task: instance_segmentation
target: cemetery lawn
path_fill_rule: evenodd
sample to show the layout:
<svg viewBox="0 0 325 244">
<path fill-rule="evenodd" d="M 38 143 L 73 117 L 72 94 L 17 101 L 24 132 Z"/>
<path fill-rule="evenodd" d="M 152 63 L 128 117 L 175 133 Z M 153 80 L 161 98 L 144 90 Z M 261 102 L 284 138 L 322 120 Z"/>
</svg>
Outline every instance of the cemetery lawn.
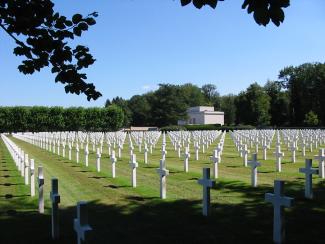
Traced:
<svg viewBox="0 0 325 244">
<path fill-rule="evenodd" d="M 143 152 L 139 153 L 135 145 L 135 151 L 139 165 L 137 169 L 137 188 L 132 188 L 129 161 L 128 147 L 125 143 L 121 158 L 116 162 L 116 179 L 111 178 L 111 166 L 106 144 L 101 159 L 101 173 L 96 172 L 95 156 L 90 143 L 89 167 L 84 166 L 83 150 L 80 148 L 80 164 L 75 162 L 75 150 L 72 151 L 72 161 L 14 138 L 10 138 L 35 160 L 35 169 L 40 164 L 44 166 L 45 186 L 45 215 L 37 214 L 37 197 L 30 198 L 30 186 L 26 186 L 2 140 L 0 138 L 0 243 L 76 243 L 76 238 L 73 228 L 73 219 L 76 215 L 76 203 L 82 200 L 88 201 L 89 223 L 94 229 L 90 237 L 89 243 L 246 243 L 272 243 L 273 207 L 264 201 L 265 192 L 273 192 L 273 179 L 285 179 L 285 195 L 294 198 L 294 207 L 285 210 L 286 222 L 286 238 L 288 243 L 325 243 L 325 181 L 313 176 L 314 200 L 304 200 L 304 175 L 299 173 L 299 168 L 304 167 L 304 160 L 298 151 L 296 164 L 290 163 L 290 153 L 282 146 L 285 155 L 281 173 L 275 173 L 274 144 L 268 152 L 268 161 L 258 160 L 263 164 L 258 169 L 258 188 L 250 187 L 250 167 L 245 168 L 228 133 L 227 133 L 221 163 L 219 167 L 219 178 L 215 188 L 211 190 L 212 211 L 209 217 L 202 217 L 202 187 L 196 183 L 202 176 L 202 167 L 212 167 L 209 156 L 219 139 L 210 147 L 204 156 L 200 151 L 200 161 L 194 161 L 194 151 L 192 146 L 188 173 L 183 173 L 183 156 L 180 160 L 168 139 L 166 164 L 171 173 L 167 178 L 167 200 L 159 199 L 159 179 L 156 170 L 159 166 L 161 138 L 152 155 L 148 154 L 149 165 L 143 164 Z M 59 179 L 60 209 L 60 240 L 51 241 L 50 195 L 50 181 L 53 176 Z M 311 158 L 319 152 L 315 150 L 313 153 L 307 152 L 307 158 Z M 262 158 L 261 151 L 257 158 Z M 66 148 L 66 158 L 68 155 L 68 148 Z M 318 164 L 314 160 L 314 168 Z"/>
</svg>

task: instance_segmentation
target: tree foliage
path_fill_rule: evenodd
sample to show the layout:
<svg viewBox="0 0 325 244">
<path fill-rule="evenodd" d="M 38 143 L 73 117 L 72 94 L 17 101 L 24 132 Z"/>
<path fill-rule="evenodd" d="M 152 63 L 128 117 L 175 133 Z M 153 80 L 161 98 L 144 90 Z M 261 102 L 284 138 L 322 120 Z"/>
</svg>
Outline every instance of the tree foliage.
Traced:
<svg viewBox="0 0 325 244">
<path fill-rule="evenodd" d="M 222 96 L 220 100 L 221 100 L 221 103 L 220 110 L 224 112 L 224 120 L 225 124 L 230 125 L 234 125 L 236 121 L 236 112 L 237 108 L 235 102 L 236 96 L 232 94 L 230 94 L 228 95 Z"/>
<path fill-rule="evenodd" d="M 269 111 L 271 118 L 270 124 L 274 126 L 285 126 L 290 124 L 288 120 L 289 116 L 289 102 L 290 104 L 288 93 L 287 91 L 283 91 L 280 82 L 276 81 L 269 81 L 265 84 L 264 88 L 266 92 L 270 98 L 270 111 Z"/>
<path fill-rule="evenodd" d="M 237 98 L 235 103 L 237 108 L 237 123 L 240 124 L 263 125 L 268 125 L 270 122 L 270 117 L 269 113 L 270 105 L 270 99 L 263 88 L 256 83 L 253 83 L 248 87 L 246 91 L 240 93 Z"/>
<path fill-rule="evenodd" d="M 21 132 L 28 131 L 32 132 L 49 131 L 78 131 L 82 130 L 101 131 L 114 131 L 122 127 L 123 123 L 123 111 L 116 106 L 112 105 L 107 108 L 91 108 L 73 107 L 69 108 L 55 107 L 0 107 L 0 132 Z"/>
<path fill-rule="evenodd" d="M 322 124 L 325 124 L 325 64 L 319 63 L 307 63 L 296 67 L 291 66 L 287 67 L 280 71 L 279 78 L 283 88 L 287 90 L 290 102 L 290 110 L 289 119 L 291 124 L 298 125 L 304 125 L 305 116 L 310 110 L 317 114 Z"/>
<path fill-rule="evenodd" d="M 54 11 L 54 3 L 49 0 L 40 0 L 16 1 L 4 0 L 0 2 L 0 27 L 14 40 L 17 46 L 13 50 L 15 55 L 24 57 L 22 64 L 18 66 L 19 71 L 25 74 L 32 74 L 46 67 L 50 67 L 52 72 L 56 75 L 55 82 L 59 82 L 65 84 L 65 91 L 68 93 L 85 94 L 88 100 L 92 99 L 96 99 L 102 94 L 96 90 L 94 84 L 86 82 L 87 78 L 86 74 L 82 73 L 82 69 L 87 68 L 96 61 L 89 52 L 89 48 L 82 45 L 78 45 L 74 47 L 69 44 L 72 39 L 79 37 L 93 25 L 96 23 L 95 18 L 99 15 L 95 12 L 84 16 L 78 13 L 69 18 Z"/>
<path fill-rule="evenodd" d="M 290 4 L 290 0 L 244 0 L 242 5 L 242 9 L 246 9 L 249 14 L 253 13 L 254 20 L 257 24 L 265 26 L 271 21 L 278 27 L 284 20 L 285 15 L 283 9 L 288 7 Z M 192 3 L 196 8 L 201 9 L 205 4 L 213 8 L 216 8 L 218 2 L 223 0 L 181 0 L 181 4 L 184 6 Z"/>
<path fill-rule="evenodd" d="M 317 126 L 319 123 L 318 117 L 317 114 L 316 115 L 313 111 L 309 111 L 305 116 L 304 123 L 305 125 L 310 126 Z"/>
</svg>

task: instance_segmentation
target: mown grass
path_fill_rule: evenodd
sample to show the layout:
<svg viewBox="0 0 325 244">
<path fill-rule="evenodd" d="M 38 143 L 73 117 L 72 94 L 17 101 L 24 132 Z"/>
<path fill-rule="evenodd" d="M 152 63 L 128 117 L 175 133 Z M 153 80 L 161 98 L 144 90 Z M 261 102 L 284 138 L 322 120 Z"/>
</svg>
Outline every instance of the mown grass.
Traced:
<svg viewBox="0 0 325 244">
<path fill-rule="evenodd" d="M 179 159 L 170 142 L 168 141 L 167 167 L 170 171 L 167 181 L 167 200 L 159 200 L 159 179 L 155 169 L 159 166 L 161 140 L 156 146 L 152 155 L 149 155 L 149 165 L 143 163 L 143 152 L 139 153 L 135 145 L 135 150 L 139 164 L 137 171 L 138 188 L 131 188 L 128 146 L 124 146 L 122 157 L 116 164 L 117 179 L 111 179 L 111 165 L 105 144 L 101 160 L 101 173 L 96 172 L 95 163 L 95 155 L 92 151 L 89 157 L 90 167 L 84 167 L 83 153 L 80 149 L 80 164 L 75 163 L 75 150 L 72 161 L 16 139 L 11 138 L 29 154 L 30 158 L 35 158 L 36 165 L 43 164 L 45 172 L 46 213 L 42 215 L 37 213 L 37 197 L 31 198 L 29 194 L 29 187 L 25 186 L 2 142 L 0 146 L 1 168 L 13 171 L 1 171 L 0 184 L 1 227 L 4 231 L 0 238 L 0 243 L 50 243 L 50 206 L 49 195 L 51 177 L 59 178 L 59 191 L 61 196 L 60 215 L 61 238 L 56 243 L 74 243 L 76 239 L 72 227 L 72 220 L 75 215 L 77 201 L 84 200 L 89 201 L 89 220 L 94 229 L 89 243 L 153 243 L 201 243 L 206 242 L 217 243 L 272 243 L 272 230 L 273 210 L 271 205 L 264 203 L 264 192 L 273 192 L 273 179 L 282 179 L 286 181 L 285 191 L 286 195 L 296 198 L 294 207 L 286 211 L 287 242 L 292 243 L 324 243 L 325 237 L 321 223 L 325 223 L 325 182 L 314 175 L 314 200 L 304 200 L 304 175 L 298 173 L 298 169 L 304 166 L 304 160 L 298 152 L 297 163 L 290 163 L 290 153 L 286 151 L 281 173 L 275 173 L 275 161 L 273 156 L 274 144 L 268 152 L 269 161 L 260 160 L 263 166 L 259 168 L 259 185 L 257 189 L 250 186 L 250 168 L 245 168 L 228 134 L 227 135 L 216 187 L 211 190 L 212 212 L 208 218 L 201 217 L 202 188 L 196 183 L 201 176 L 203 167 L 213 167 L 208 158 L 217 142 L 210 146 L 206 154 L 200 153 L 200 160 L 195 162 L 193 149 L 191 150 L 190 173 L 183 172 L 183 158 Z M 307 157 L 312 157 L 315 153 L 307 152 Z M 5 198 L 6 194 L 11 194 L 12 198 Z M 19 231 L 26 235 L 14 235 Z M 3 184 L 14 184 L 9 187 Z M 259 152 L 259 158 L 263 158 Z M 66 157 L 68 152 L 66 147 Z"/>
</svg>

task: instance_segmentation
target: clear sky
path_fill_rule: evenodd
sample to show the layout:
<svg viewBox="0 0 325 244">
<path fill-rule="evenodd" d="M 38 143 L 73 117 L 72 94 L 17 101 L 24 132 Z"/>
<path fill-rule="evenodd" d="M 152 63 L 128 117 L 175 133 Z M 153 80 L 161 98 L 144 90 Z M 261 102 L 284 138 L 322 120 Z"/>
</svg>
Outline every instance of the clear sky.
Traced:
<svg viewBox="0 0 325 244">
<path fill-rule="evenodd" d="M 0 30 L 1 41 L 0 50 L 1 55 L 0 62 L 0 106 L 14 105 L 79 106 L 103 106 L 107 98 L 118 96 L 126 98 L 155 89 L 159 83 L 182 84 L 188 82 L 201 86 L 207 83 L 214 83 L 222 95 L 230 93 L 236 94 L 253 82 L 257 82 L 263 85 L 269 79 L 276 79 L 280 70 L 286 66 L 297 65 L 307 62 L 325 62 L 325 0 L 291 0 L 291 6 L 285 10 L 286 17 L 284 22 L 279 28 L 271 24 L 266 27 L 259 26 L 254 22 L 253 17 L 240 8 L 243 0 L 227 0 L 220 2 L 215 11 L 209 7 L 198 10 L 194 6 L 180 7 L 180 0 L 87 0 L 69 1 L 55 0 L 56 10 L 68 16 L 78 12 L 85 14 L 98 10 L 97 24 L 75 42 L 88 46 L 97 60 L 91 68 L 85 70 L 89 78 L 104 95 L 96 101 L 88 102 L 84 95 L 65 94 L 63 84 L 54 84 L 54 77 L 48 69 L 31 76 L 26 76 L 18 72 L 17 67 L 21 61 L 11 53 L 15 43 Z"/>
</svg>

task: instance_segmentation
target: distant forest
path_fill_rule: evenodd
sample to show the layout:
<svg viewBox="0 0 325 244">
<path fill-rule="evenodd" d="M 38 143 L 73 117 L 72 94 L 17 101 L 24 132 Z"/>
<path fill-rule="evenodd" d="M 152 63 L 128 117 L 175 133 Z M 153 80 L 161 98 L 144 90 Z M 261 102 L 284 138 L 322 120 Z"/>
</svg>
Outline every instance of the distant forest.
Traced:
<svg viewBox="0 0 325 244">
<path fill-rule="evenodd" d="M 199 87 L 190 83 L 182 85 L 160 84 L 157 90 L 140 95 L 135 95 L 128 100 L 118 97 L 106 101 L 105 108 L 82 108 L 42 107 L 38 106 L 32 107 L 0 107 L 0 132 L 7 131 L 74 131 L 78 130 L 99 131 L 108 131 L 130 126 L 162 126 L 176 125 L 179 119 L 186 119 L 186 111 L 188 107 L 204 105 L 214 106 L 216 110 L 225 111 L 225 124 L 230 126 L 237 125 L 268 126 L 325 126 L 325 64 L 319 63 L 308 63 L 295 67 L 287 67 L 279 72 L 278 81 L 267 81 L 264 86 L 254 83 L 237 95 L 231 94 L 220 96 L 215 84 L 207 84 Z"/>
<path fill-rule="evenodd" d="M 186 119 L 186 108 L 194 106 L 205 105 L 214 106 L 216 110 L 225 111 L 225 125 L 278 126 L 325 126 L 325 64 L 321 63 L 306 63 L 296 67 L 291 66 L 280 70 L 277 81 L 267 81 L 265 85 L 261 86 L 256 83 L 251 84 L 246 90 L 239 93 L 238 95 L 232 94 L 221 96 L 220 95 L 215 84 L 207 84 L 199 87 L 190 83 L 182 85 L 160 84 L 158 90 L 141 95 L 135 95 L 128 100 L 118 97 L 111 100 L 107 100 L 105 106 L 109 106 L 113 104 L 118 106 L 124 111 L 124 126 L 133 125 L 138 126 L 149 125 L 164 126 L 177 124 L 177 120 L 182 119 Z"/>
</svg>

